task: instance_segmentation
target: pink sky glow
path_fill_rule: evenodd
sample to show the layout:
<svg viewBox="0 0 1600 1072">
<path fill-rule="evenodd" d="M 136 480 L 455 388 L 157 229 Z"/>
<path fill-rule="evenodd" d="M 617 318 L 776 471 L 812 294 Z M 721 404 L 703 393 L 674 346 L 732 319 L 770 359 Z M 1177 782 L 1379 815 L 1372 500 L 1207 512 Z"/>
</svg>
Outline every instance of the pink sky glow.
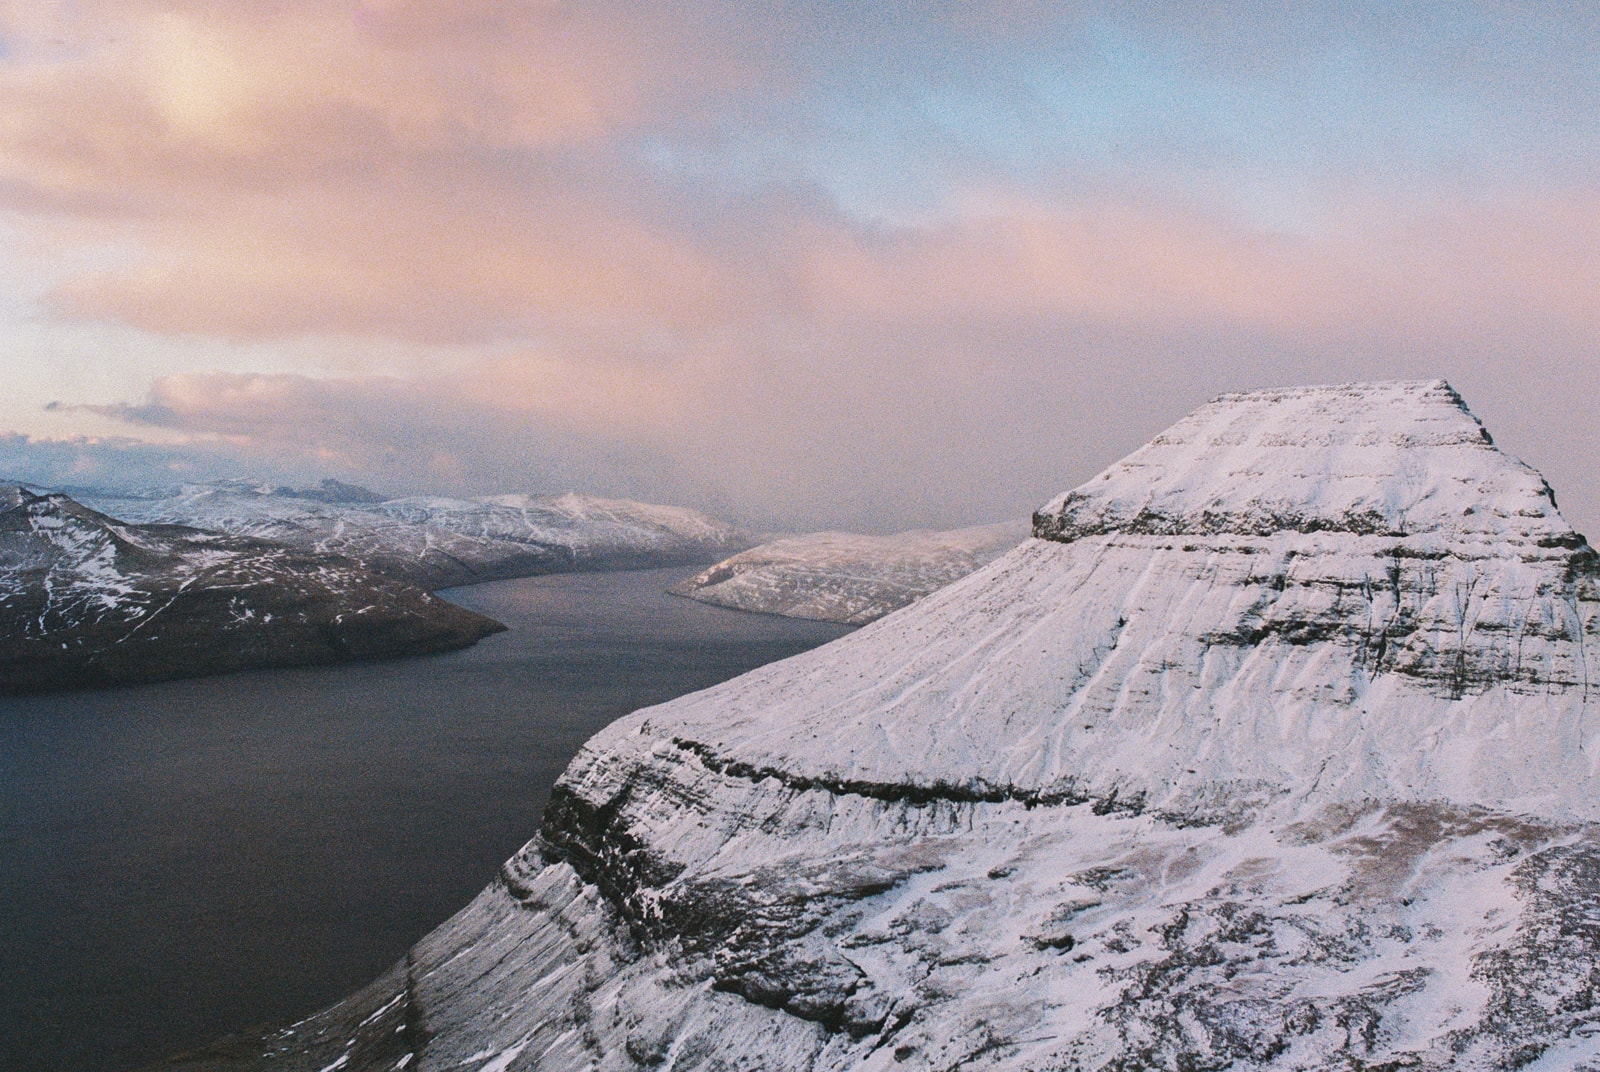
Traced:
<svg viewBox="0 0 1600 1072">
<path fill-rule="evenodd" d="M 0 354 L 10 390 L 0 410 L 1 476 L 40 482 L 145 484 L 232 475 L 361 481 L 388 492 L 586 491 L 697 505 L 761 527 L 886 529 L 1016 517 L 1091 474 L 1216 392 L 1280 383 L 1441 376 L 1454 382 L 1507 448 L 1545 471 L 1580 528 L 1600 523 L 1600 484 L 1590 444 L 1600 382 L 1600 124 L 1590 104 L 1600 75 L 1595 15 L 1553 4 L 1510 12 L 1470 5 L 1203 5 L 1135 17 L 1118 5 L 1006 3 L 831 5 L 285 0 L 274 3 L 69 0 L 54 5 L 0 1 Z"/>
</svg>

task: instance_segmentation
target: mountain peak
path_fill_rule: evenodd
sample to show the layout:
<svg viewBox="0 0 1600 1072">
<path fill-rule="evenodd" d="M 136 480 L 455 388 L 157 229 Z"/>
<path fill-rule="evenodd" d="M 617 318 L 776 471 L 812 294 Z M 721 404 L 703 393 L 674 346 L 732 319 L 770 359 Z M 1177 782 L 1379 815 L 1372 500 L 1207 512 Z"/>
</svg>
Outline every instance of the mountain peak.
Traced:
<svg viewBox="0 0 1600 1072">
<path fill-rule="evenodd" d="M 75 526 L 108 531 L 119 524 L 114 519 L 78 502 L 64 493 L 49 491 L 35 491 L 21 485 L 0 488 L 0 511 L 9 514 L 9 521 L 4 524 L 7 529 L 38 530 L 57 530 L 65 526 Z"/>
<path fill-rule="evenodd" d="M 671 740 L 692 742 L 713 759 L 787 771 L 818 783 L 875 785 L 1043 799 L 1136 800 L 1177 813 L 1219 815 L 1274 799 L 1360 799 L 1388 795 L 1600 818 L 1589 754 L 1600 754 L 1600 724 L 1585 716 L 1600 658 L 1600 571 L 1595 554 L 1561 517 L 1542 477 L 1498 448 L 1445 382 L 1400 382 L 1253 392 L 1220 397 L 1034 516 L 1037 536 L 991 565 L 834 645 L 672 704 Z"/>
<path fill-rule="evenodd" d="M 1220 397 L 1037 517 L 1040 532 L 984 568 L 834 643 L 615 721 L 587 744 L 554 789 L 539 833 L 474 904 L 419 945 L 385 982 L 262 1044 L 312 1067 L 393 1066 L 398 1021 L 427 1023 L 422 1065 L 447 1068 L 469 1054 L 552 1069 L 946 1070 L 1211 1068 L 1484 1070 L 1593 1068 L 1600 974 L 1600 714 L 1600 559 L 1563 523 L 1541 478 L 1497 449 L 1446 383 L 1307 388 Z"/>
<path fill-rule="evenodd" d="M 1269 535 L 1276 532 L 1338 532 L 1395 537 L 1434 533 L 1475 539 L 1504 538 L 1569 544 L 1578 538 L 1558 512 L 1551 489 L 1535 471 L 1497 448 L 1488 432 L 1447 382 L 1437 380 L 1364 383 L 1261 390 L 1223 395 L 1185 417 L 1139 449 L 1079 487 L 1051 501 L 1035 514 L 1035 536 L 1064 542 L 1110 532 L 1174 535 Z"/>
</svg>

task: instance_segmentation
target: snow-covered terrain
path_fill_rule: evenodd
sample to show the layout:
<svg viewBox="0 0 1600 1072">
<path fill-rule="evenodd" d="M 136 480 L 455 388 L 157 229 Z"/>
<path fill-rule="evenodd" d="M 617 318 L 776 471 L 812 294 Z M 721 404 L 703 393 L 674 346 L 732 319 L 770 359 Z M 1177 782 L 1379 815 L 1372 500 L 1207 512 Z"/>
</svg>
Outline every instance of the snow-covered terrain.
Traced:
<svg viewBox="0 0 1600 1072">
<path fill-rule="evenodd" d="M 501 626 L 396 579 L 375 575 L 354 562 L 328 554 L 312 554 L 256 540 L 170 525 L 131 525 L 89 509 L 61 494 L 40 495 L 14 486 L 0 490 L 0 692 L 121 684 L 255 667 L 289 665 L 422 653 L 464 647 Z"/>
<path fill-rule="evenodd" d="M 1536 473 L 1500 451 L 1445 383 L 1396 383 L 1261 392 L 1220 398 L 1035 516 L 1035 536 L 987 567 L 835 643 L 618 721 L 589 742 L 557 785 L 538 837 L 504 866 L 500 879 L 366 991 L 291 1028 L 242 1039 L 188 1068 L 565 1070 L 1212 1069 L 1596 1069 L 1600 1056 L 1600 709 L 1594 710 L 1600 653 L 1600 565 Z"/>
<path fill-rule="evenodd" d="M 661 567 L 711 561 L 749 544 L 750 540 L 733 527 L 689 509 L 575 495 L 538 498 L 511 494 L 480 499 L 410 498 L 387 500 L 364 489 L 329 481 L 314 489 L 295 489 L 244 481 L 230 481 L 143 493 L 93 493 L 79 496 L 92 507 L 125 520 L 146 523 L 173 523 L 267 540 L 304 551 L 341 554 L 377 571 L 431 588 L 554 572 Z"/>
<path fill-rule="evenodd" d="M 745 610 L 858 625 L 876 620 L 976 570 L 1017 545 L 1028 535 L 1028 524 L 1022 521 L 947 531 L 910 531 L 884 537 L 828 531 L 774 540 L 729 557 L 674 588 L 674 592 L 703 602 Z"/>
</svg>

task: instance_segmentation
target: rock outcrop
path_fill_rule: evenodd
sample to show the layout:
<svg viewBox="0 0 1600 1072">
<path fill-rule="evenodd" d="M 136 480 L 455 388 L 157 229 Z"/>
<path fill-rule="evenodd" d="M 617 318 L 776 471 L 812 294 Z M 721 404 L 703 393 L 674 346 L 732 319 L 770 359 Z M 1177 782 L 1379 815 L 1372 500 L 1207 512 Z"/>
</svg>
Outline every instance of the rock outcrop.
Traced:
<svg viewBox="0 0 1600 1072">
<path fill-rule="evenodd" d="M 396 579 L 375 575 L 348 559 L 172 525 L 130 525 L 57 494 L 41 495 L 14 486 L 0 491 L 0 693 L 127 684 L 269 666 L 288 666 L 427 653 L 464 647 L 504 627 Z"/>
<path fill-rule="evenodd" d="M 1022 521 L 944 531 L 909 531 L 883 537 L 837 532 L 823 532 L 777 539 L 728 557 L 671 590 L 702 602 L 743 610 L 862 626 L 909 604 L 991 562 L 1028 536 L 1028 525 Z"/>
<path fill-rule="evenodd" d="M 1202 1069 L 1571 1069 L 1600 1067 L 1600 720 L 1594 679 L 1600 666 L 1600 567 L 1537 473 L 1501 452 L 1445 383 L 1396 383 L 1250 393 L 1218 399 L 1035 516 L 1035 537 L 983 569 L 833 644 L 621 720 L 590 741 L 558 784 L 538 837 L 504 866 L 501 878 L 367 991 L 300 1024 L 175 1064 L 173 1068 L 573 1070 Z"/>
</svg>

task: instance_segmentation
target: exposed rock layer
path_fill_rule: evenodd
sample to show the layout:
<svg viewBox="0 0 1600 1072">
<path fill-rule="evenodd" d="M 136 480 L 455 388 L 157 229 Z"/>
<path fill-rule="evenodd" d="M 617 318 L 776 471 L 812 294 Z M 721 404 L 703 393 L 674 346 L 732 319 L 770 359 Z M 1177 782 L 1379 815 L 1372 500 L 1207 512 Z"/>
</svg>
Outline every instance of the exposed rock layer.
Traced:
<svg viewBox="0 0 1600 1072">
<path fill-rule="evenodd" d="M 744 610 L 855 625 L 869 623 L 971 573 L 1017 545 L 1028 535 L 1026 523 L 1017 522 L 946 531 L 910 531 L 884 537 L 834 532 L 815 533 L 771 541 L 729 557 L 674 588 L 674 592 L 703 602 Z"/>
<path fill-rule="evenodd" d="M 829 646 L 619 721 L 588 743 L 558 784 L 539 837 L 505 865 L 500 879 L 366 993 L 295 1028 L 254 1038 L 250 1059 L 196 1058 L 187 1068 L 764 1069 L 1571 1069 L 1600 1067 L 1600 725 L 1589 678 L 1600 661 L 1596 554 L 1564 523 L 1538 474 L 1498 451 L 1447 385 L 1403 383 L 1256 393 L 1222 398 L 1035 516 L 1036 538 L 968 578 Z"/>
<path fill-rule="evenodd" d="M 62 495 L 39 495 L 11 487 L 0 501 L 0 693 L 115 685 L 260 667 L 298 665 L 438 652 L 466 646 L 504 627 L 403 582 L 373 574 L 347 559 L 171 525 L 129 525 L 91 510 Z"/>
</svg>

